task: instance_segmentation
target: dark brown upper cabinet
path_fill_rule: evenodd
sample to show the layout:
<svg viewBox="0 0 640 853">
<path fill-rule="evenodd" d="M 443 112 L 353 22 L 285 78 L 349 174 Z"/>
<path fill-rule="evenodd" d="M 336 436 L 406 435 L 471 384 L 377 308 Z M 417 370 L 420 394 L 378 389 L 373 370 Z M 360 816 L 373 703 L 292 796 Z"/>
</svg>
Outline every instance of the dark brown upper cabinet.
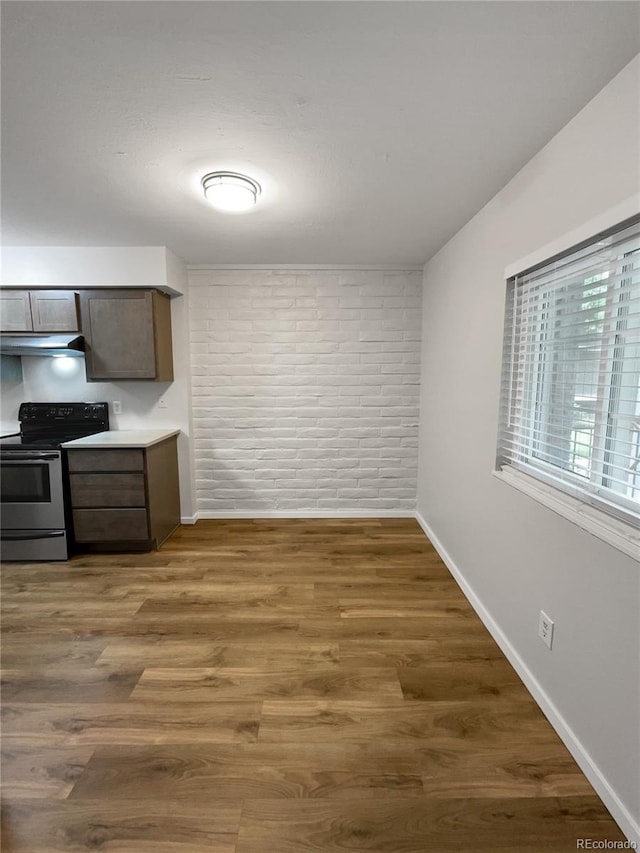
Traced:
<svg viewBox="0 0 640 853">
<path fill-rule="evenodd" d="M 88 381 L 136 380 L 173 381 L 173 371 L 170 298 L 160 291 L 149 289 L 128 289 L 115 288 L 80 291 L 82 330 L 85 340 L 85 361 Z"/>
<path fill-rule="evenodd" d="M 0 302 L 2 309 L 2 332 L 40 332 L 45 333 L 79 331 L 77 294 L 73 291 L 61 290 L 9 290 L 1 289 L 0 294 Z"/>
</svg>

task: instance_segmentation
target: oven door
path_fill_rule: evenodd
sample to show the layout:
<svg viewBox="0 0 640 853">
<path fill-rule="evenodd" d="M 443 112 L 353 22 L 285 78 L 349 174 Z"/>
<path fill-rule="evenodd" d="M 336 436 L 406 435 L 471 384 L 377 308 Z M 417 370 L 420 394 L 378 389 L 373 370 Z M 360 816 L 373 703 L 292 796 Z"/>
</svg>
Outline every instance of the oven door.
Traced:
<svg viewBox="0 0 640 853">
<path fill-rule="evenodd" d="M 12 535 L 10 531 L 42 531 L 43 536 L 48 532 L 64 531 L 65 521 L 61 453 L 57 451 L 43 451 L 14 450 L 0 452 L 0 517 L 2 528 L 2 539 L 6 541 Z"/>
</svg>

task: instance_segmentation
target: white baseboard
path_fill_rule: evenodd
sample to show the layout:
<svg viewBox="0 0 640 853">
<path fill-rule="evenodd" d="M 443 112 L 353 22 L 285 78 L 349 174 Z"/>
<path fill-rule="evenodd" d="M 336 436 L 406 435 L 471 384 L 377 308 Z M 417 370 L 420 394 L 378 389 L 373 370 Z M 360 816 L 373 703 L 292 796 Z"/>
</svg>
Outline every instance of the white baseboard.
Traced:
<svg viewBox="0 0 640 853">
<path fill-rule="evenodd" d="M 416 513 L 412 510 L 364 510 L 304 510 L 258 511 L 235 511 L 231 510 L 225 511 L 198 511 L 197 519 L 240 519 L 263 518 L 376 518 L 396 517 L 401 518 L 414 518 Z"/>
<path fill-rule="evenodd" d="M 630 841 L 640 848 L 640 825 L 622 802 L 574 732 L 541 686 L 472 588 L 465 579 L 462 573 L 425 519 L 416 511 L 415 518 L 435 548 L 481 620 L 518 674 L 533 697 L 588 779 L 623 832 Z"/>
<path fill-rule="evenodd" d="M 194 525 L 197 521 L 199 517 L 198 513 L 193 514 L 195 515 L 189 516 L 181 516 L 181 524 L 186 525 Z"/>
</svg>

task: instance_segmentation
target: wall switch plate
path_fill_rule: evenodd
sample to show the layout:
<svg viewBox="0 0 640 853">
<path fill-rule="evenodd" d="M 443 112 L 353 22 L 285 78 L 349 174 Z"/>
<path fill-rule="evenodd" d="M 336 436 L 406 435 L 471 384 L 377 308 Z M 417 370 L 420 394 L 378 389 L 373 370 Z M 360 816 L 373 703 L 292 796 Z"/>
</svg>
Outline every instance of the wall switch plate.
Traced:
<svg viewBox="0 0 640 853">
<path fill-rule="evenodd" d="M 158 401 L 158 408 L 163 409 L 169 408 L 168 407 L 165 397 L 164 399 L 164 397 L 160 397 Z"/>
<path fill-rule="evenodd" d="M 112 406 L 113 414 L 114 414 L 118 415 L 122 413 L 122 406 L 121 401 L 112 401 Z"/>
<path fill-rule="evenodd" d="M 540 611 L 539 622 L 538 635 L 549 649 L 552 648 L 554 628 L 554 623 L 546 613 L 542 610 Z"/>
</svg>

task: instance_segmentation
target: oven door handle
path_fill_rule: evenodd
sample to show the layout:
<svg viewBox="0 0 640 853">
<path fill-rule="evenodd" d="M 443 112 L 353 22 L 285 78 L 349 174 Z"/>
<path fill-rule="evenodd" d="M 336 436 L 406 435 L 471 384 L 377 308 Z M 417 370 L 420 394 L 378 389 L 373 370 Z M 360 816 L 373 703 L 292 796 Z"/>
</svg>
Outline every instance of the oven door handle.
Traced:
<svg viewBox="0 0 640 853">
<path fill-rule="evenodd" d="M 27 541 L 39 539 L 45 539 L 62 537 L 66 534 L 64 530 L 56 530 L 52 531 L 27 531 L 19 533 L 3 532 L 0 536 L 0 541 Z"/>
<path fill-rule="evenodd" d="M 55 460 L 59 458 L 58 453 L 35 452 L 30 453 L 0 453 L 0 461 L 6 462 L 21 461 L 26 461 L 39 462 L 45 460 Z"/>
</svg>

